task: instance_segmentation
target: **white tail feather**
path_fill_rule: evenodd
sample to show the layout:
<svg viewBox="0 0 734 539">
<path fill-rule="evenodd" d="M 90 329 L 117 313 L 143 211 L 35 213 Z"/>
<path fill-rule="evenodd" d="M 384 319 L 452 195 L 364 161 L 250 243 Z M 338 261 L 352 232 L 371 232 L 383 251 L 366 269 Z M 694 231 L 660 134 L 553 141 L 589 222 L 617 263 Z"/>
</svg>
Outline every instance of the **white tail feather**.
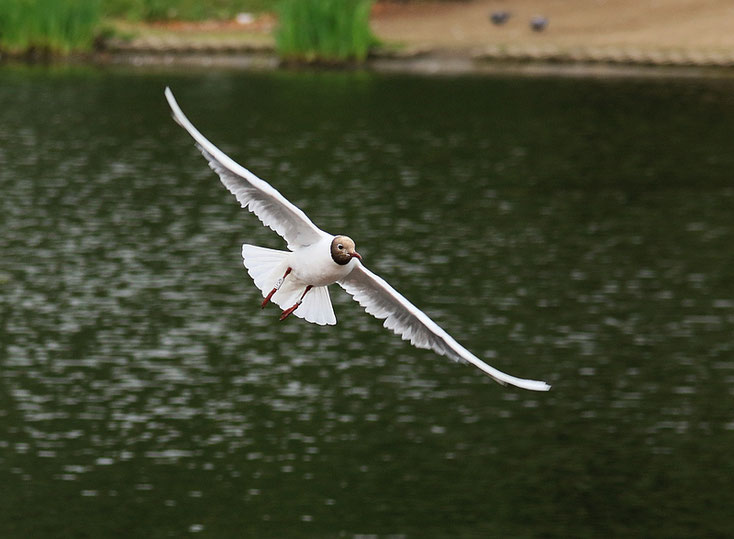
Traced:
<svg viewBox="0 0 734 539">
<path fill-rule="evenodd" d="M 273 290 L 288 268 L 288 256 L 292 253 L 245 244 L 241 247 L 244 264 L 255 284 L 265 297 Z M 322 325 L 332 325 L 337 324 L 327 286 L 312 288 L 305 296 L 301 305 L 295 310 L 293 314 L 310 322 Z M 291 307 L 299 300 L 307 285 L 296 280 L 290 274 L 279 286 L 277 292 L 272 296 L 271 301 L 283 309 Z"/>
<path fill-rule="evenodd" d="M 244 264 L 258 289 L 260 289 L 265 297 L 274 287 L 276 283 L 283 275 L 287 268 L 287 259 L 289 252 L 271 249 L 245 244 L 242 247 L 242 253 Z"/>
<path fill-rule="evenodd" d="M 336 325 L 336 319 L 330 299 L 329 291 L 327 286 L 313 287 L 305 296 L 301 305 L 293 314 L 310 322 L 322 325 Z"/>
</svg>

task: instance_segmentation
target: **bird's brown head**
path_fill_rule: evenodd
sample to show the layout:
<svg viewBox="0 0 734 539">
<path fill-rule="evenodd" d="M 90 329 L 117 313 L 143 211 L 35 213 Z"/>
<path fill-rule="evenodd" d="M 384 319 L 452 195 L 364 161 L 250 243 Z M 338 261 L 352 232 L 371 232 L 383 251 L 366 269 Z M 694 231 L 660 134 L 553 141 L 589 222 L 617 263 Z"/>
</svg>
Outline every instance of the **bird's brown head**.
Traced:
<svg viewBox="0 0 734 539">
<path fill-rule="evenodd" d="M 361 260 L 362 256 L 355 250 L 355 242 L 347 236 L 339 235 L 334 238 L 331 244 L 330 250 L 332 259 L 339 265 L 346 265 L 354 258 Z"/>
</svg>

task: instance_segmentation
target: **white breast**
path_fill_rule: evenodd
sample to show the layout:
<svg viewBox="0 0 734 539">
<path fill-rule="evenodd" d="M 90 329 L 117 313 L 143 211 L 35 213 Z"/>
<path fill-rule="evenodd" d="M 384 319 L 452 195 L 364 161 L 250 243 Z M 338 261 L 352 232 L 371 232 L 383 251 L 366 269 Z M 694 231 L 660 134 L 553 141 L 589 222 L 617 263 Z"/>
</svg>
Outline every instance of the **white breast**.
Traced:
<svg viewBox="0 0 734 539">
<path fill-rule="evenodd" d="M 309 246 L 294 251 L 289 258 L 290 265 L 293 277 L 305 285 L 324 286 L 332 284 L 348 275 L 355 266 L 355 261 L 351 261 L 345 265 L 339 265 L 332 259 L 330 250 L 333 237 L 327 237 L 322 240 Z"/>
</svg>

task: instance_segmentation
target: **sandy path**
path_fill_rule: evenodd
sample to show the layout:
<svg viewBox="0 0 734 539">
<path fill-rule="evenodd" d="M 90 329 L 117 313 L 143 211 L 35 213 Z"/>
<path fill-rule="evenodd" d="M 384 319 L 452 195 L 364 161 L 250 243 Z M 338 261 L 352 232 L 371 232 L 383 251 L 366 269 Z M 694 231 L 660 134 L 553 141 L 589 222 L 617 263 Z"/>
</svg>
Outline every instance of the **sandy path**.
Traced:
<svg viewBox="0 0 734 539">
<path fill-rule="evenodd" d="M 372 20 L 373 31 L 384 40 L 414 46 L 462 50 L 494 46 L 548 46 L 566 49 L 577 47 L 637 47 L 642 49 L 695 50 L 734 52 L 734 0 L 474 0 L 465 2 L 425 2 L 412 4 L 382 3 L 376 6 Z M 513 15 L 504 26 L 494 26 L 489 20 L 489 14 L 496 10 L 507 10 Z M 549 24 L 544 32 L 533 32 L 528 25 L 534 15 L 548 16 Z"/>
</svg>

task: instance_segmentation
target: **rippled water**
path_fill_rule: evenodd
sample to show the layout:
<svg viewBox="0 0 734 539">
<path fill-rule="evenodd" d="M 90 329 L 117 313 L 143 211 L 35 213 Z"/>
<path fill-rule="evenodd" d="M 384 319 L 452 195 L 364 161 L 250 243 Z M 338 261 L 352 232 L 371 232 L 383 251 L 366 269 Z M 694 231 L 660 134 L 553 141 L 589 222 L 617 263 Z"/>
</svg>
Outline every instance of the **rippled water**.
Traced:
<svg viewBox="0 0 734 539">
<path fill-rule="evenodd" d="M 726 536 L 734 525 L 731 450 L 734 445 L 734 210 L 734 92 L 730 81 L 596 81 L 495 78 L 424 78 L 355 73 L 254 73 L 22 68 L 0 69 L 0 480 L 0 530 L 3 536 L 319 536 L 661 536 Z M 472 369 L 410 347 L 386 331 L 337 288 L 332 293 L 339 325 L 321 328 L 294 319 L 278 324 L 276 308 L 259 310 L 260 297 L 241 265 L 238 246 L 244 241 L 282 249 L 280 240 L 237 206 L 169 115 L 161 92 L 170 83 L 185 111 L 209 138 L 276 186 L 326 230 L 352 234 L 369 264 L 473 351 L 508 373 L 552 382 L 548 395 L 502 388 Z"/>
</svg>

